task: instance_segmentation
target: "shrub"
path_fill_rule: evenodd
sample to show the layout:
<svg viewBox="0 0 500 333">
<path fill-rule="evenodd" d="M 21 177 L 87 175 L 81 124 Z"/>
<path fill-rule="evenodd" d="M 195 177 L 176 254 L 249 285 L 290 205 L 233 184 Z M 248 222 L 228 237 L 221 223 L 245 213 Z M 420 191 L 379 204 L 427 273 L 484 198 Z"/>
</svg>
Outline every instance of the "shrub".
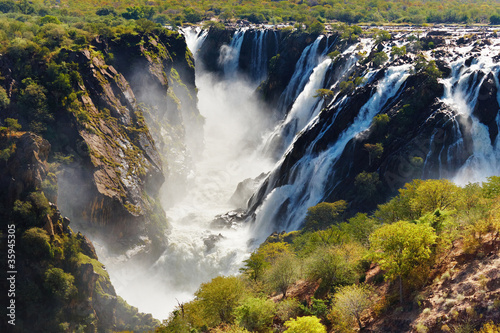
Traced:
<svg viewBox="0 0 500 333">
<path fill-rule="evenodd" d="M 355 319 L 361 331 L 363 328 L 361 321 L 361 315 L 372 306 L 373 303 L 371 290 L 366 285 L 352 285 L 350 286 L 346 286 L 338 290 L 338 291 L 334 296 L 334 307 L 337 313 L 341 314 L 341 318 L 345 321 L 348 322 Z"/>
<path fill-rule="evenodd" d="M 331 225 L 336 224 L 340 222 L 343 215 L 342 214 L 347 207 L 347 201 L 341 200 L 333 203 L 329 203 L 325 202 L 320 203 L 315 206 L 309 208 L 304 222 L 304 230 L 308 231 L 325 229 Z"/>
<path fill-rule="evenodd" d="M 264 332 L 268 331 L 272 324 L 276 311 L 276 307 L 273 301 L 259 298 L 250 297 L 243 301 L 243 303 L 235 309 L 236 316 L 236 320 L 241 327 L 253 332 Z"/>
<path fill-rule="evenodd" d="M 286 297 L 286 293 L 290 285 L 296 280 L 297 276 L 297 265 L 295 256 L 292 254 L 285 254 L 278 258 L 271 267 L 268 272 L 266 279 L 272 289 L 276 291 L 281 292 L 284 298 Z"/>
<path fill-rule="evenodd" d="M 300 317 L 296 319 L 289 319 L 284 325 L 288 328 L 284 331 L 290 333 L 326 333 L 326 327 L 320 323 L 320 319 L 314 316 L 303 316 L 305 317 Z"/>
<path fill-rule="evenodd" d="M 62 269 L 58 268 L 50 268 L 45 272 L 44 279 L 44 285 L 47 290 L 59 298 L 64 299 L 68 299 L 75 294 L 76 294 L 77 290 L 73 283 L 75 278 L 69 273 L 65 273 Z"/>
<path fill-rule="evenodd" d="M 42 260 L 52 258 L 53 254 L 50 242 L 50 238 L 46 231 L 38 227 L 34 227 L 27 230 L 23 233 L 21 242 L 23 250 L 35 260 Z"/>
<path fill-rule="evenodd" d="M 231 322 L 234 317 L 233 311 L 236 308 L 244 293 L 244 287 L 242 281 L 238 278 L 233 276 L 227 277 L 219 276 L 206 283 L 202 284 L 195 294 L 200 304 L 202 312 L 207 322 L 214 326 L 219 325 L 217 324 Z"/>
</svg>

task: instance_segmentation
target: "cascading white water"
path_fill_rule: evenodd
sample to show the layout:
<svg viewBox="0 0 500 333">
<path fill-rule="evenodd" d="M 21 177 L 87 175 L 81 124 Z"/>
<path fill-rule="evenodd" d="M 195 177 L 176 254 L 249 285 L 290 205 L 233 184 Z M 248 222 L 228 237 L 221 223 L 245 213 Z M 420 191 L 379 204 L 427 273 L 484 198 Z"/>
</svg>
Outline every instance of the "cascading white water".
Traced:
<svg viewBox="0 0 500 333">
<path fill-rule="evenodd" d="M 223 64 L 224 74 L 226 77 L 226 79 L 235 79 L 239 63 L 239 59 L 242 45 L 245 33 L 249 29 L 245 28 L 241 28 L 235 32 L 231 41 L 229 45 L 223 45 L 220 52 L 220 56 L 219 63 Z M 192 45 L 196 51 L 196 44 L 192 42 L 188 42 L 188 45 Z"/>
<path fill-rule="evenodd" d="M 411 65 L 396 66 L 388 69 L 383 79 L 378 83 L 376 91 L 369 100 L 360 110 L 358 115 L 353 122 L 328 149 L 318 154 L 311 152 L 312 143 L 309 150 L 292 168 L 290 173 L 294 175 L 293 180 L 288 184 L 271 190 L 267 195 L 263 203 L 256 211 L 256 221 L 252 228 L 254 233 L 260 241 L 277 228 L 289 231 L 298 229 L 303 221 L 308 208 L 320 202 L 324 197 L 329 187 L 328 180 L 333 171 L 333 166 L 340 156 L 348 142 L 360 133 L 368 128 L 373 118 L 387 102 L 391 98 L 396 94 L 408 76 Z M 273 179 L 283 160 L 283 158 L 275 168 L 275 172 L 270 175 L 270 184 L 274 183 Z M 279 226 L 271 225 L 268 220 L 282 220 Z M 283 216 L 283 205 L 287 205 L 286 214 Z"/>
<path fill-rule="evenodd" d="M 318 114 L 321 108 L 322 104 L 321 98 L 315 97 L 317 90 L 324 88 L 324 81 L 326 72 L 331 65 L 331 59 L 325 59 L 319 65 L 315 67 L 310 77 L 308 82 L 293 104 L 292 108 L 283 122 L 276 126 L 274 130 L 269 135 L 264 144 L 263 150 L 264 154 L 271 156 L 276 156 L 280 157 L 289 146 L 297 133 L 303 129 L 308 122 Z"/>
<path fill-rule="evenodd" d="M 273 164 L 253 153 L 261 135 L 255 128 L 266 128 L 265 117 L 252 99 L 253 89 L 235 77 L 227 81 L 216 81 L 211 74 L 202 72 L 197 68 L 196 75 L 200 113 L 205 117 L 205 149 L 202 157 L 198 159 L 188 186 L 187 195 L 166 212 L 171 227 L 167 236 L 168 248 L 147 272 L 142 269 L 135 270 L 126 265 L 107 263 L 113 283 L 118 293 L 131 304 L 138 307 L 140 311 L 150 313 L 156 318 L 163 319 L 180 303 L 190 300 L 200 284 L 218 275 L 228 275 L 237 273 L 242 261 L 248 256 L 249 249 L 247 245 L 252 237 L 248 227 L 243 224 L 224 229 L 213 229 L 211 223 L 217 215 L 238 208 L 230 205 L 229 200 L 239 182 L 247 178 L 256 178 L 263 170 L 269 170 Z M 191 29 L 183 30 L 189 47 L 195 56 L 206 35 Z"/>
<path fill-rule="evenodd" d="M 320 43 L 324 36 L 320 35 L 315 41 L 315 42 L 307 46 L 303 51 L 297 63 L 293 74 L 287 86 L 281 95 L 278 104 L 278 110 L 283 113 L 285 112 L 288 107 L 295 99 L 302 90 L 307 82 L 313 70 L 317 66 L 319 59 L 318 50 Z"/>
<path fill-rule="evenodd" d="M 488 127 L 480 122 L 472 113 L 477 102 L 480 88 L 485 79 L 489 73 L 493 73 L 495 78 L 497 89 L 500 89 L 497 77 L 500 67 L 492 58 L 494 55 L 498 54 L 498 47 L 484 48 L 482 52 L 473 62 L 468 69 L 464 64 L 464 57 L 451 63 L 452 73 L 449 78 L 442 80 L 445 88 L 445 92 L 442 101 L 466 119 L 471 119 L 471 127 L 467 129 L 472 138 L 473 149 L 473 153 L 453 178 L 454 182 L 460 185 L 464 185 L 470 182 L 480 182 L 486 180 L 487 177 L 497 175 L 500 171 L 500 148 L 496 142 L 492 145 Z M 463 55 L 470 51 L 470 48 L 460 48 L 455 51 Z M 460 136 L 455 144 L 459 145 L 463 145 L 463 141 Z M 449 151 L 447 155 L 448 159 L 453 157 L 453 153 Z M 480 79 L 479 77 L 480 72 L 484 74 Z M 457 147 L 449 147 L 454 149 Z M 497 100 L 500 100 L 497 95 Z"/>
</svg>

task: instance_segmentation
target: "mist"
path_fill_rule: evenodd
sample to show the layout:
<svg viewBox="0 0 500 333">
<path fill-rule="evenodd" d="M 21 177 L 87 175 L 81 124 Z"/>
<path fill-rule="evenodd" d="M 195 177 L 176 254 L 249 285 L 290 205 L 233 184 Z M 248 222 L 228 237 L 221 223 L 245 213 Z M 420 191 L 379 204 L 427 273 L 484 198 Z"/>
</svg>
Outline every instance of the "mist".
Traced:
<svg viewBox="0 0 500 333">
<path fill-rule="evenodd" d="M 117 258 L 109 256 L 104 245 L 99 241 L 98 253 L 100 260 L 105 263 L 117 293 L 132 305 L 138 307 L 141 312 L 152 313 L 155 318 L 165 319 L 178 304 L 191 300 L 201 283 L 207 282 L 216 276 L 236 274 L 252 248 L 252 233 L 246 222 L 233 223 L 230 228 L 219 229 L 210 225 L 216 216 L 240 208 L 228 202 L 241 181 L 259 176 L 263 172 L 271 170 L 274 162 L 259 155 L 257 149 L 262 140 L 264 132 L 271 128 L 266 111 L 256 100 L 252 83 L 233 75 L 230 80 L 220 80 L 213 75 L 197 69 L 195 82 L 198 89 L 198 105 L 201 115 L 205 118 L 203 148 L 200 156 L 193 152 L 191 167 L 184 192 L 169 185 L 169 174 L 164 185 L 162 201 L 170 225 L 167 236 L 168 247 L 157 261 L 146 268 L 138 261 L 133 259 L 135 252 L 141 252 L 140 248 L 130 250 L 127 254 Z M 167 198 L 174 198 L 174 205 Z"/>
</svg>

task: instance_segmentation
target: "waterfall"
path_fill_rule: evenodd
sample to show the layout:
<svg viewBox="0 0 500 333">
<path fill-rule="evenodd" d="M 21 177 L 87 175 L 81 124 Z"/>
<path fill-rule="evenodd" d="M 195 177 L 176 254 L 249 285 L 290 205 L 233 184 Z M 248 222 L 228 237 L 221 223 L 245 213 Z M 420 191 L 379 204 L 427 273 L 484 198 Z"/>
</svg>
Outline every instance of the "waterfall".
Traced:
<svg viewBox="0 0 500 333">
<path fill-rule="evenodd" d="M 279 158 L 289 146 L 296 134 L 304 128 L 307 123 L 317 115 L 321 109 L 322 103 L 321 99 L 315 96 L 317 90 L 324 87 L 325 75 L 328 69 L 331 65 L 331 59 L 324 59 L 319 65 L 315 67 L 306 85 L 295 101 L 290 111 L 283 122 L 277 125 L 266 140 L 263 148 L 264 154 Z"/>
<path fill-rule="evenodd" d="M 464 185 L 470 182 L 478 182 L 486 180 L 487 177 L 498 174 L 500 170 L 500 148 L 496 142 L 492 144 L 490 138 L 488 127 L 484 124 L 472 113 L 478 100 L 479 91 L 485 79 L 489 73 L 494 73 L 495 81 L 498 90 L 499 88 L 498 77 L 499 67 L 492 58 L 491 50 L 484 49 L 481 55 L 474 60 L 469 68 L 465 67 L 463 58 L 455 61 L 451 64 L 452 72 L 449 78 L 441 80 L 445 87 L 445 91 L 442 101 L 465 119 L 471 119 L 471 125 L 464 124 L 472 138 L 473 152 L 466 162 L 460 168 L 453 179 L 457 184 Z M 453 147 L 454 151 L 449 151 L 448 158 L 453 158 L 453 153 L 459 153 L 459 148 Z M 455 143 L 460 147 L 463 143 L 460 135 Z M 440 165 L 440 169 L 444 168 Z"/>
<path fill-rule="evenodd" d="M 278 110 L 283 114 L 285 114 L 288 108 L 302 90 L 307 82 L 313 70 L 318 63 L 319 59 L 318 51 L 320 42 L 325 36 L 321 35 L 317 37 L 314 43 L 307 46 L 303 51 L 295 67 L 295 69 L 291 79 L 287 86 L 281 95 L 278 104 Z"/>
<path fill-rule="evenodd" d="M 224 72 L 226 79 L 234 79 L 238 69 L 241 49 L 245 33 L 247 30 L 247 28 L 241 28 L 235 32 L 231 41 L 229 45 L 225 45 L 221 48 L 219 62 L 223 64 Z"/>
<path fill-rule="evenodd" d="M 312 151 L 313 143 L 309 146 L 307 153 L 292 167 L 289 184 L 272 189 L 283 159 L 279 162 L 270 175 L 266 198 L 256 212 L 256 219 L 253 229 L 254 234 L 261 239 L 277 229 L 290 231 L 299 229 L 305 217 L 308 208 L 321 202 L 331 187 L 330 181 L 335 170 L 334 166 L 349 141 L 368 128 L 373 118 L 390 99 L 394 97 L 408 76 L 411 65 L 396 66 L 388 69 L 383 79 L 378 83 L 376 91 L 361 109 L 353 122 L 328 149 L 318 154 Z M 270 224 L 269 221 L 280 221 L 279 225 Z M 323 134 L 329 129 L 322 129 Z"/>
</svg>

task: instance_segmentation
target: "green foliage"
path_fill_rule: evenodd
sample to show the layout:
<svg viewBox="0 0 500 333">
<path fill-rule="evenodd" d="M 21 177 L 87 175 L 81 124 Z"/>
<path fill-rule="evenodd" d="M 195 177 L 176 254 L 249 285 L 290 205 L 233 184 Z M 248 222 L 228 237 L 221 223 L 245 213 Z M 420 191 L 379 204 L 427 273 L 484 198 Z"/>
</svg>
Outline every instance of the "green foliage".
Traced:
<svg viewBox="0 0 500 333">
<path fill-rule="evenodd" d="M 379 67 L 382 65 L 389 59 L 386 53 L 382 51 L 375 53 L 375 54 L 372 61 L 375 67 Z"/>
<path fill-rule="evenodd" d="M 390 40 L 392 37 L 392 36 L 388 31 L 384 30 L 378 30 L 378 31 L 374 33 L 373 38 L 375 39 L 375 43 L 378 44 L 384 41 Z"/>
<path fill-rule="evenodd" d="M 0 88 L 0 110 L 4 109 L 10 104 L 10 100 L 6 91 L 1 85 Z"/>
<path fill-rule="evenodd" d="M 378 188 L 381 182 L 380 183 L 379 177 L 377 172 L 370 173 L 363 171 L 355 177 L 354 185 L 358 196 L 361 200 L 375 200 L 376 196 L 378 192 Z"/>
<path fill-rule="evenodd" d="M 126 19 L 132 19 L 136 20 L 144 18 L 150 20 L 152 19 L 155 13 L 155 9 L 151 6 L 147 6 L 141 5 L 139 6 L 127 7 L 125 13 L 122 13 L 122 16 Z"/>
<path fill-rule="evenodd" d="M 485 197 L 490 199 L 497 198 L 500 194 L 500 177 L 498 176 L 492 176 L 487 178 L 487 182 L 483 183 L 483 192 Z"/>
<path fill-rule="evenodd" d="M 337 60 L 338 56 L 340 56 L 340 51 L 336 50 L 328 54 L 328 56 L 332 61 L 333 62 Z"/>
<path fill-rule="evenodd" d="M 261 253 L 253 252 L 250 256 L 250 258 L 243 261 L 244 263 L 244 267 L 239 269 L 241 273 L 247 274 L 249 278 L 255 282 L 256 281 L 261 278 L 263 274 L 265 269 L 269 264 L 265 259 L 265 255 Z"/>
<path fill-rule="evenodd" d="M 54 24 L 61 24 L 60 20 L 56 17 L 51 15 L 46 15 L 40 19 L 40 24 L 43 25 L 51 23 Z"/>
<path fill-rule="evenodd" d="M 355 320 L 361 331 L 363 327 L 361 321 L 361 315 L 373 305 L 373 294 L 368 286 L 362 284 L 356 285 L 354 284 L 349 286 L 345 286 L 337 290 L 334 296 L 332 313 L 335 314 L 336 319 L 343 322 L 343 326 L 347 326 L 352 325 L 353 318 Z"/>
<path fill-rule="evenodd" d="M 373 252 L 373 258 L 385 272 L 386 278 L 393 280 L 399 277 L 400 281 L 400 299 L 402 303 L 402 279 L 407 277 L 416 267 L 422 264 L 430 258 L 431 250 L 431 246 L 436 243 L 437 235 L 432 227 L 424 224 L 415 224 L 404 221 L 400 221 L 393 224 L 386 225 L 374 231 L 370 238 L 371 249 Z"/>
<path fill-rule="evenodd" d="M 10 118 L 6 118 L 4 121 L 5 124 L 9 132 L 15 132 L 21 130 L 22 126 L 19 123 L 17 119 Z"/>
<path fill-rule="evenodd" d="M 74 277 L 69 273 L 64 272 L 61 268 L 50 268 L 45 272 L 44 277 L 44 287 L 52 294 L 59 298 L 59 299 L 66 300 L 75 295 L 77 291 L 76 287 L 73 285 L 74 281 Z"/>
<path fill-rule="evenodd" d="M 326 327 L 320 323 L 320 319 L 314 316 L 303 316 L 305 317 L 300 317 L 296 319 L 289 319 L 284 325 L 288 328 L 284 331 L 290 333 L 326 333 Z"/>
<path fill-rule="evenodd" d="M 21 246 L 23 250 L 26 254 L 38 259 L 39 260 L 45 260 L 49 259 L 53 257 L 53 253 L 52 248 L 50 242 L 50 238 L 46 231 L 38 227 L 34 227 L 27 230 L 23 233 L 21 241 Z"/>
<path fill-rule="evenodd" d="M 329 203 L 325 202 L 320 203 L 315 206 L 309 208 L 306 216 L 304 222 L 304 231 L 314 231 L 318 230 L 325 229 L 331 225 L 338 224 L 341 220 L 343 213 L 347 207 L 347 201 L 341 200 L 333 203 Z"/>
<path fill-rule="evenodd" d="M 382 145 L 381 143 L 371 144 L 367 143 L 363 145 L 366 151 L 367 149 L 369 156 L 369 165 L 371 165 L 373 161 L 380 159 L 382 155 L 384 150 Z"/>
<path fill-rule="evenodd" d="M 366 247 L 370 246 L 369 245 L 369 236 L 378 226 L 376 219 L 371 218 L 366 214 L 358 213 L 353 217 L 349 219 L 347 223 L 345 222 L 341 224 L 341 229 L 353 239 L 361 244 Z"/>
<path fill-rule="evenodd" d="M 321 22 L 317 21 L 315 21 L 315 22 L 308 26 L 307 31 L 308 33 L 313 34 L 318 34 L 318 35 L 323 33 L 325 29 L 325 27 Z"/>
<path fill-rule="evenodd" d="M 495 15 L 491 15 L 489 19 L 491 25 L 499 25 L 500 23 L 500 15 L 494 14 Z"/>
<path fill-rule="evenodd" d="M 264 260 L 268 263 L 274 263 L 277 259 L 283 255 L 290 254 L 291 250 L 290 244 L 280 241 L 278 242 L 266 243 L 260 246 L 257 252 L 258 254 L 263 256 Z"/>
<path fill-rule="evenodd" d="M 437 83 L 437 79 L 442 77 L 442 74 L 437 67 L 437 66 L 434 60 L 428 61 L 422 53 L 419 53 L 415 62 L 414 69 L 415 74 L 416 73 L 422 73 L 426 75 L 429 79 Z"/>
<path fill-rule="evenodd" d="M 234 318 L 234 309 L 236 308 L 244 294 L 244 286 L 241 280 L 237 277 L 232 276 L 228 277 L 219 276 L 211 280 L 210 282 L 202 284 L 195 295 L 201 307 L 201 311 L 206 321 L 212 326 L 216 326 L 221 323 L 226 323 L 231 322 Z"/>
<path fill-rule="evenodd" d="M 297 317 L 301 310 L 301 305 L 296 299 L 292 298 L 287 298 L 289 299 L 282 300 L 277 304 L 276 311 L 276 315 L 283 323 L 291 318 L 293 318 Z"/>
<path fill-rule="evenodd" d="M 357 272 L 358 266 L 365 251 L 361 246 L 351 243 L 342 246 L 338 246 L 319 248 L 311 255 L 309 256 L 306 268 L 308 278 L 312 280 L 321 281 L 320 292 L 326 292 L 333 287 L 354 283 L 357 279 Z"/>
<path fill-rule="evenodd" d="M 268 271 L 266 276 L 266 280 L 272 289 L 276 291 L 281 292 L 284 298 L 286 297 L 286 293 L 290 285 L 295 282 L 298 276 L 298 269 L 296 257 L 292 254 L 284 254 L 277 259 Z"/>
<path fill-rule="evenodd" d="M 400 47 L 394 46 L 392 47 L 391 52 L 391 56 L 396 57 L 396 56 L 398 57 L 406 55 L 407 51 L 405 46 L 404 45 Z"/>
<path fill-rule="evenodd" d="M 244 300 L 240 306 L 236 308 L 235 312 L 236 314 L 236 322 L 242 327 L 252 332 L 268 332 L 271 328 L 276 311 L 275 303 L 271 300 L 260 298 L 251 297 Z"/>
</svg>

